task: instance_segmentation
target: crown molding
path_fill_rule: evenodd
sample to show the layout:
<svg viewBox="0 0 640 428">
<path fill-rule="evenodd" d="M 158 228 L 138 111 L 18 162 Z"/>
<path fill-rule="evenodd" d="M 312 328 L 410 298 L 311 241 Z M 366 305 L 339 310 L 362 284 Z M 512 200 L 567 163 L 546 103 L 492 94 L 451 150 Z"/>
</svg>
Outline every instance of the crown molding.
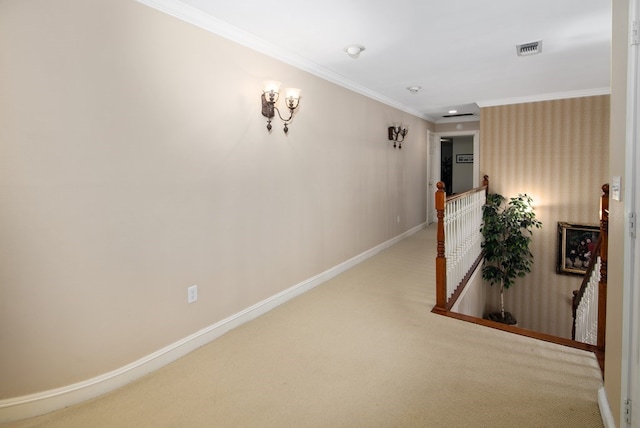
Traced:
<svg viewBox="0 0 640 428">
<path fill-rule="evenodd" d="M 191 6 L 186 4 L 179 0 L 135 0 L 138 2 L 210 32 L 285 63 L 357 93 L 412 115 L 435 123 L 436 119 L 417 110 L 404 105 L 367 88 L 298 55 L 293 54 L 285 49 L 269 42 Z"/>
<path fill-rule="evenodd" d="M 544 94 L 540 94 L 528 96 L 481 101 L 476 103 L 480 108 L 516 104 L 537 102 L 573 98 L 577 98 L 604 95 L 610 95 L 611 91 L 610 87 L 605 87 L 603 88 L 596 88 L 592 89 Z"/>
</svg>

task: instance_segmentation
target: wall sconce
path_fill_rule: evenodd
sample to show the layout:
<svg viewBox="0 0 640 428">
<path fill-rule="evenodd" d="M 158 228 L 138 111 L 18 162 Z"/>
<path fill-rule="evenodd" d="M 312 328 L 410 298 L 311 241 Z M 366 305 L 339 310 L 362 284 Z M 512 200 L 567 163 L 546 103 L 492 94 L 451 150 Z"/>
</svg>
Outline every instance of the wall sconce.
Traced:
<svg viewBox="0 0 640 428">
<path fill-rule="evenodd" d="M 393 147 L 396 148 L 396 146 L 401 150 L 401 144 L 405 137 L 408 133 L 408 126 L 403 126 L 405 125 L 399 124 L 401 125 L 388 127 L 388 138 L 390 141 L 394 141 Z"/>
<path fill-rule="evenodd" d="M 271 121 L 277 111 L 279 117 L 284 123 L 284 131 L 286 135 L 288 132 L 288 125 L 291 121 L 293 117 L 294 111 L 299 105 L 300 94 L 301 90 L 296 88 L 289 88 L 285 89 L 285 103 L 290 113 L 289 118 L 286 119 L 282 117 L 279 110 L 275 105 L 279 97 L 279 90 L 280 82 L 270 81 L 265 83 L 265 86 L 261 97 L 262 105 L 262 115 L 267 118 L 267 130 L 270 132 L 272 128 Z"/>
</svg>

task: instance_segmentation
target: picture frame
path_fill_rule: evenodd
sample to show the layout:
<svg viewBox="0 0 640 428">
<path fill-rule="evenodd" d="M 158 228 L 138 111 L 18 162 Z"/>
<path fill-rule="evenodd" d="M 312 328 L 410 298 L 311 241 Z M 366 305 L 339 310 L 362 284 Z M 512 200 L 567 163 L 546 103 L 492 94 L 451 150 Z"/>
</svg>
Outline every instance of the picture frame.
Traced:
<svg viewBox="0 0 640 428">
<path fill-rule="evenodd" d="M 559 274 L 576 275 L 584 276 L 587 270 L 589 262 L 594 255 L 595 246 L 599 237 L 600 229 L 599 225 L 558 222 L 558 252 L 556 272 Z"/>
<path fill-rule="evenodd" d="M 457 154 L 456 157 L 456 163 L 473 163 L 474 155 L 472 154 Z"/>
</svg>

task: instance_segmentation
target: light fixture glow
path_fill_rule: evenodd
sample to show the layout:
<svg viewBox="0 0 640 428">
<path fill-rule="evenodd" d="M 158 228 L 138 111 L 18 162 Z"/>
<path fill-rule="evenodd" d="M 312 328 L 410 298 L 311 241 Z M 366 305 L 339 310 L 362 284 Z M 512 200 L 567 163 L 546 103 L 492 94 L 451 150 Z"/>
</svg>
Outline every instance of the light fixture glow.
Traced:
<svg viewBox="0 0 640 428">
<path fill-rule="evenodd" d="M 286 135 L 288 132 L 288 125 L 293 118 L 294 110 L 299 106 L 300 94 L 301 90 L 297 88 L 287 88 L 284 90 L 285 96 L 285 102 L 286 106 L 289 110 L 290 114 L 287 119 L 283 118 L 279 110 L 275 105 L 279 97 L 279 92 L 280 82 L 274 81 L 266 81 L 261 98 L 262 108 L 262 115 L 267 118 L 267 130 L 270 132 L 272 128 L 271 122 L 276 112 L 280 118 L 284 123 L 284 131 Z"/>
<path fill-rule="evenodd" d="M 285 90 L 285 100 L 287 107 L 291 109 L 295 109 L 298 105 L 301 91 L 299 88 L 288 88 L 286 89 Z"/>
<path fill-rule="evenodd" d="M 278 93 L 281 83 L 282 82 L 268 80 L 270 81 L 264 81 L 264 92 L 273 92 Z"/>
</svg>

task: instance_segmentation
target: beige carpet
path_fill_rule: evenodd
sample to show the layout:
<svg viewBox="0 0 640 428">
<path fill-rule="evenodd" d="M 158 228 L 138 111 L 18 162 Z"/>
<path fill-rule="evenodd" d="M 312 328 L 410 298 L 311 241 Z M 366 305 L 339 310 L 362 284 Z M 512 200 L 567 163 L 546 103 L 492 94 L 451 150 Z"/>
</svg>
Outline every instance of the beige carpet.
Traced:
<svg viewBox="0 0 640 428">
<path fill-rule="evenodd" d="M 429 313 L 435 302 L 434 284 L 435 228 L 431 226 L 330 281 L 137 382 L 98 399 L 48 415 L 7 425 L 11 427 L 444 427 L 602 427 L 597 402 L 597 390 L 603 385 L 597 362 L 592 354 L 487 328 Z"/>
</svg>

